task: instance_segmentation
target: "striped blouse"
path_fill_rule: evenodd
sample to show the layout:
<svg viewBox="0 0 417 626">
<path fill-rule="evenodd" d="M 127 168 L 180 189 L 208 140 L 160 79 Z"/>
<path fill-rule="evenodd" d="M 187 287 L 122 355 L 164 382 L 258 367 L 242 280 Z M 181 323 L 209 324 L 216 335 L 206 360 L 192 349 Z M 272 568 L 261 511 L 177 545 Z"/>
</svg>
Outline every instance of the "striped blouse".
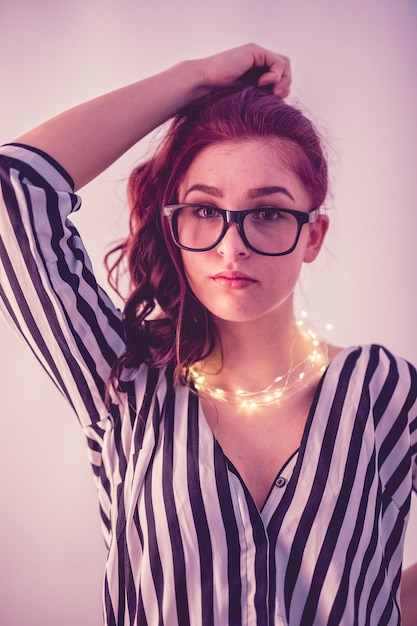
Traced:
<svg viewBox="0 0 417 626">
<path fill-rule="evenodd" d="M 3 316 L 15 327 L 73 408 L 84 431 L 98 492 L 103 529 L 108 548 L 103 597 L 105 626 L 233 626 L 392 625 L 400 623 L 399 591 L 403 544 L 412 490 L 417 488 L 417 376 L 413 366 L 378 346 L 358 346 L 342 350 L 325 371 L 310 410 L 300 446 L 280 471 L 262 509 L 258 510 L 239 473 L 223 453 L 205 420 L 197 396 L 184 387 L 174 388 L 171 368 L 156 370 L 145 366 L 124 372 L 121 393 L 113 398 L 109 409 L 103 400 L 110 367 L 124 347 L 123 317 L 96 282 L 79 234 L 67 217 L 81 205 L 67 173 L 45 153 L 15 143 L 0 150 L 1 201 L 0 226 L 0 305 Z"/>
</svg>

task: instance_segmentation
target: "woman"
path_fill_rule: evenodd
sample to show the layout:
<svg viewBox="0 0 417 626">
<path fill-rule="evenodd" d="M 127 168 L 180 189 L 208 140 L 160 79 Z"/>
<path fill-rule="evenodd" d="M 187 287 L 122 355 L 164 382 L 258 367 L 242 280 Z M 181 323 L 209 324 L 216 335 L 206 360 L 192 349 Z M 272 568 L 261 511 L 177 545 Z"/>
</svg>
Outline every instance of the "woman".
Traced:
<svg viewBox="0 0 417 626">
<path fill-rule="evenodd" d="M 233 625 L 250 624 L 399 624 L 402 547 L 412 489 L 416 482 L 416 370 L 377 345 L 342 349 L 324 344 L 295 321 L 292 298 L 302 264 L 316 259 L 328 228 L 328 219 L 321 209 L 327 192 L 327 167 L 316 131 L 300 112 L 282 102 L 289 90 L 290 74 L 288 59 L 251 44 L 203 60 L 183 62 L 163 73 L 76 107 L 26 134 L 2 150 L 1 281 L 4 314 L 21 332 L 74 408 L 85 431 L 98 490 L 108 554 L 104 593 L 105 624 Z M 132 281 L 124 312 L 120 314 L 95 282 L 87 256 L 68 215 L 80 205 L 74 193 L 149 132 L 174 115 L 173 123 L 154 156 L 134 171 L 130 180 L 131 234 L 121 247 L 115 270 L 126 260 Z M 413 619 L 412 589 L 417 577 L 413 567 L 403 579 L 404 619 Z"/>
</svg>

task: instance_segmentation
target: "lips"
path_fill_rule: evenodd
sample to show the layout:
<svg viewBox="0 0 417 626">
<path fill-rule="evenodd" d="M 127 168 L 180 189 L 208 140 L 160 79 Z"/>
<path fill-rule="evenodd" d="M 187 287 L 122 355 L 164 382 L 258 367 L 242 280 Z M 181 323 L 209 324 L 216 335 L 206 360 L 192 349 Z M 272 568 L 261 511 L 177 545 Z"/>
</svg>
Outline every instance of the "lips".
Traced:
<svg viewBox="0 0 417 626">
<path fill-rule="evenodd" d="M 231 289 L 244 289 L 254 285 L 257 281 L 248 275 L 244 273 L 237 271 L 232 271 L 228 270 L 226 271 L 222 271 L 211 278 L 217 284 L 223 287 Z"/>
</svg>

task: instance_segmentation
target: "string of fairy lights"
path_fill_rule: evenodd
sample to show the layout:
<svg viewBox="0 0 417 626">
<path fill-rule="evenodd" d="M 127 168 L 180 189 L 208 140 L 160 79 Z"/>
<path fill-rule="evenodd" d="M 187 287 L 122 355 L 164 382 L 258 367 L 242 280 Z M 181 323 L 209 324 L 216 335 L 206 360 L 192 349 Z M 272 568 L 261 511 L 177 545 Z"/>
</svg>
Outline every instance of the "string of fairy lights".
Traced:
<svg viewBox="0 0 417 626">
<path fill-rule="evenodd" d="M 250 391 L 242 389 L 231 391 L 210 385 L 205 375 L 194 367 L 189 368 L 191 386 L 202 395 L 209 396 L 217 401 L 237 404 L 240 408 L 249 410 L 278 403 L 289 398 L 306 386 L 315 378 L 324 373 L 329 362 L 327 343 L 320 339 L 313 329 L 306 327 L 307 312 L 302 311 L 300 317 L 296 322 L 299 332 L 310 344 L 309 354 L 301 361 L 291 366 L 286 373 L 278 376 L 266 388 L 256 391 Z M 330 323 L 325 326 L 326 331 L 332 330 L 334 326 Z"/>
</svg>

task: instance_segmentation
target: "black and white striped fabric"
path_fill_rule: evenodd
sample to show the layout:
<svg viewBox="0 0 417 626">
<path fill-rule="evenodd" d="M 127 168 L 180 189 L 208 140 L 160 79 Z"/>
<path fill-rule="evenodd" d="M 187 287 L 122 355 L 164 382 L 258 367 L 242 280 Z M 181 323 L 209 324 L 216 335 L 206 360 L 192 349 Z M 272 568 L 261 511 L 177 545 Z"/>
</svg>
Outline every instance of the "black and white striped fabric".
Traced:
<svg viewBox="0 0 417 626">
<path fill-rule="evenodd" d="M 99 496 L 104 533 L 109 548 L 104 587 L 105 625 L 176 626 L 230 626 L 395 625 L 400 621 L 399 594 L 403 543 L 413 487 L 417 487 L 417 378 L 415 368 L 378 346 L 356 346 L 341 351 L 325 372 L 312 405 L 300 447 L 281 470 L 263 508 L 259 511 L 235 468 L 224 455 L 207 424 L 195 394 L 173 386 L 171 370 L 150 370 L 145 366 L 125 374 L 121 393 L 107 409 L 103 398 L 111 364 L 123 350 L 123 318 L 96 283 L 82 241 L 67 216 L 79 207 L 79 198 L 72 194 L 71 179 L 53 160 L 38 151 L 15 144 L 1 148 L 0 282 L 1 310 L 7 321 L 19 331 L 49 375 L 72 405 L 85 433 Z"/>
</svg>

